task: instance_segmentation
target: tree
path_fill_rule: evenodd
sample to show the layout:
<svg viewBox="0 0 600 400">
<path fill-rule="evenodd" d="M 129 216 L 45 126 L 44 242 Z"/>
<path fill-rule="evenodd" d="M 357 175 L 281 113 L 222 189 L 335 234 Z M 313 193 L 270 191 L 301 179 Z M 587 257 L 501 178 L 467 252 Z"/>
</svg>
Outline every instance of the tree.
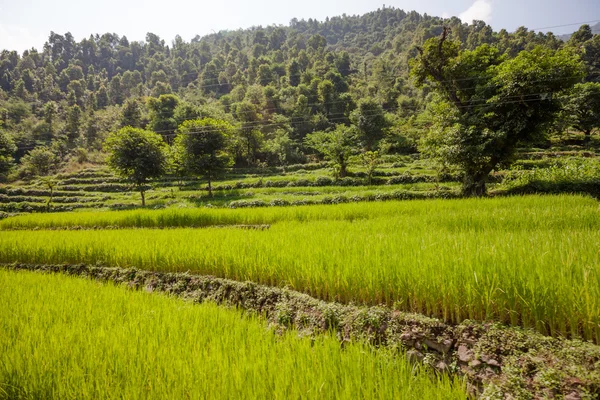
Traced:
<svg viewBox="0 0 600 400">
<path fill-rule="evenodd" d="M 100 109 L 107 107 L 109 103 L 108 92 L 105 86 L 101 85 L 98 90 L 97 95 L 96 93 L 97 103 L 97 107 Z"/>
<path fill-rule="evenodd" d="M 121 111 L 120 126 L 123 127 L 128 126 L 141 128 L 142 113 L 140 105 L 138 100 L 134 98 L 129 98 L 131 99 L 127 99 L 123 106 Z"/>
<path fill-rule="evenodd" d="M 70 143 L 74 143 L 80 135 L 82 112 L 78 105 L 74 105 L 70 107 L 67 113 L 67 119 L 65 129 L 68 139 Z"/>
<path fill-rule="evenodd" d="M 45 177 L 41 179 L 42 184 L 46 186 L 49 190 L 49 194 L 48 199 L 46 203 L 46 208 L 47 212 L 50 212 L 52 206 L 52 202 L 54 193 L 54 189 L 55 189 L 58 183 L 58 181 L 53 177 Z"/>
<path fill-rule="evenodd" d="M 150 98 L 147 103 L 150 114 L 150 121 L 147 128 L 156 132 L 163 133 L 174 133 L 177 128 L 177 122 L 174 116 L 175 110 L 179 103 L 179 99 L 177 96 L 170 94 L 164 94 L 156 98 Z"/>
<path fill-rule="evenodd" d="M 564 108 L 563 114 L 572 126 L 585 134 L 584 142 L 587 144 L 591 141 L 591 134 L 594 129 L 600 128 L 600 83 L 594 83 L 590 82 L 586 83 L 577 84 L 568 96 L 568 100 Z"/>
<path fill-rule="evenodd" d="M 496 48 L 484 44 L 472 51 L 461 51 L 459 42 L 447 40 L 448 31 L 444 29 L 441 37 L 428 39 L 415 59 L 411 61 L 412 73 L 418 86 L 423 86 L 429 81 L 439 98 L 429 106 L 436 108 L 436 121 L 420 146 L 423 152 L 457 167 L 463 175 L 463 194 L 469 196 L 481 196 L 486 194 L 486 183 L 491 172 L 499 166 L 510 163 L 518 146 L 525 146 L 545 135 L 545 127 L 552 122 L 555 114 L 560 108 L 555 94 L 577 82 L 582 77 L 583 69 L 576 55 L 569 49 L 556 51 L 541 47 L 519 53 L 514 59 L 505 59 Z"/>
<path fill-rule="evenodd" d="M 380 163 L 380 157 L 379 152 L 375 151 L 368 151 L 360 154 L 360 160 L 363 165 L 366 169 L 367 177 L 367 181 L 368 185 L 372 185 L 372 179 L 376 168 Z"/>
<path fill-rule="evenodd" d="M 357 152 L 355 147 L 356 137 L 355 130 L 351 127 L 339 124 L 333 131 L 321 131 L 308 134 L 305 139 L 306 145 L 314 149 L 323 155 L 325 159 L 331 162 L 334 167 L 334 176 L 344 178 L 347 174 L 347 169 L 349 157 Z"/>
<path fill-rule="evenodd" d="M 41 146 L 42 147 L 37 147 L 27 153 L 21 160 L 21 165 L 26 174 L 30 176 L 45 176 L 56 169 L 59 164 L 59 158 L 54 151 L 47 147 Z"/>
<path fill-rule="evenodd" d="M 235 114 L 240 123 L 239 134 L 245 146 L 247 166 L 254 164 L 258 150 L 262 140 L 262 133 L 258 130 L 262 117 L 259 113 L 256 105 L 246 100 L 235 104 Z"/>
<path fill-rule="evenodd" d="M 301 69 L 300 65 L 296 59 L 292 59 L 288 67 L 288 76 L 290 85 L 295 87 L 299 85 L 300 83 Z"/>
<path fill-rule="evenodd" d="M 12 166 L 14 161 L 13 156 L 14 152 L 16 151 L 16 147 L 11 139 L 1 127 L 2 123 L 0 121 L 0 176 L 5 175 L 9 171 Z"/>
<path fill-rule="evenodd" d="M 111 79 L 109 89 L 109 96 L 111 104 L 117 105 L 121 105 L 124 97 L 123 93 L 123 89 L 121 83 L 121 79 L 118 74 Z"/>
<path fill-rule="evenodd" d="M 233 134 L 234 127 L 226 121 L 205 118 L 203 119 L 189 120 L 180 125 L 174 145 L 178 154 L 178 159 L 181 160 L 186 171 L 203 176 L 207 180 L 209 196 L 212 196 L 212 181 L 222 173 L 226 167 L 230 166 L 232 162 L 232 158 L 225 151 L 228 141 Z"/>
<path fill-rule="evenodd" d="M 572 34 L 568 42 L 569 45 L 576 46 L 580 46 L 585 42 L 593 38 L 594 35 L 591 28 L 588 24 L 583 24 L 576 32 Z"/>
<path fill-rule="evenodd" d="M 374 149 L 379 141 L 384 137 L 386 129 L 389 127 L 389 123 L 385 116 L 384 110 L 379 103 L 372 99 L 364 99 L 359 102 L 356 110 L 351 114 L 350 119 L 358 130 L 360 140 L 367 151 L 370 151 Z"/>
<path fill-rule="evenodd" d="M 133 182 L 136 186 L 141 195 L 142 205 L 145 206 L 145 197 L 146 185 L 149 180 L 161 177 L 164 173 L 167 166 L 166 151 L 166 145 L 160 136 L 153 132 L 137 128 L 125 127 L 109 135 L 105 142 L 105 149 L 109 154 L 107 161 L 110 168 L 117 174 Z"/>
</svg>

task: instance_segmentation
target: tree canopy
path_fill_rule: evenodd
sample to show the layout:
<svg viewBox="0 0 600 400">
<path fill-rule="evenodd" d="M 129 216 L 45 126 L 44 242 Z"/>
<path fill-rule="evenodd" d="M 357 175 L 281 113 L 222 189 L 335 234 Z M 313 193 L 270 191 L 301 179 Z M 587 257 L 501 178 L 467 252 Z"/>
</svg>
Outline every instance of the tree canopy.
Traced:
<svg viewBox="0 0 600 400">
<path fill-rule="evenodd" d="M 591 139 L 591 134 L 594 129 L 600 129 L 600 83 L 589 82 L 575 85 L 568 95 L 564 109 L 563 116 L 571 125 L 585 134 L 585 142 L 589 143 Z"/>
<path fill-rule="evenodd" d="M 178 134 L 175 140 L 174 146 L 177 152 L 177 156 L 185 170 L 193 174 L 197 174 L 202 176 L 207 180 L 209 195 L 212 196 L 212 188 L 211 183 L 225 168 L 231 165 L 232 159 L 230 155 L 225 151 L 229 140 L 234 131 L 234 127 L 225 121 L 208 118 L 203 119 L 189 120 L 184 122 L 178 129 Z"/>
<path fill-rule="evenodd" d="M 77 42 L 72 35 L 51 32 L 43 48 L 18 52 L 6 50 L 0 52 L 0 120 L 7 136 L 16 146 L 14 158 L 19 164 L 26 152 L 36 147 L 56 149 L 60 161 L 84 151 L 98 151 L 110 133 L 127 126 L 155 131 L 169 144 L 184 121 L 211 118 L 234 125 L 227 150 L 238 168 L 308 161 L 314 149 L 305 138 L 314 132 L 335 132 L 338 126 L 354 125 L 354 151 L 404 152 L 425 151 L 462 169 L 465 174 L 465 192 L 483 192 L 485 169 L 508 162 L 517 136 L 519 144 L 531 144 L 555 110 L 558 91 L 578 81 L 596 82 L 600 81 L 600 36 L 584 24 L 566 43 L 550 32 L 540 33 L 521 27 L 512 32 L 495 31 L 483 21 L 464 22 L 457 18 L 442 18 L 385 7 L 363 15 L 333 17 L 323 21 L 293 19 L 288 26 L 270 26 L 219 32 L 185 41 L 177 35 L 171 43 L 150 32 L 142 42 L 112 33 L 96 34 Z M 575 80 L 566 76 L 578 56 L 585 67 Z M 527 62 L 541 63 L 540 72 L 527 67 Z M 432 119 L 431 109 L 445 111 Z M 467 137 L 474 139 L 461 144 L 457 143 Z M 416 57 L 411 69 L 407 61 Z M 443 34 L 443 44 L 436 50 Z M 473 189 L 466 189 L 468 179 Z M 501 118 L 504 113 L 513 119 Z"/>
<path fill-rule="evenodd" d="M 508 58 L 500 54 L 498 49 L 485 44 L 473 50 L 461 50 L 459 42 L 450 40 L 445 30 L 441 36 L 427 40 L 412 63 L 412 73 L 419 85 L 430 83 L 432 88 L 439 96 L 432 106 L 436 108 L 436 122 L 424 140 L 422 149 L 431 155 L 457 167 L 463 175 L 463 194 L 468 195 L 485 195 L 488 175 L 498 167 L 511 161 L 517 146 L 530 144 L 544 134 L 546 127 L 560 109 L 559 94 L 583 78 L 583 67 L 575 54 L 569 49 L 555 51 L 544 47 L 537 47 L 529 51 L 523 51 L 513 58 Z"/>
<path fill-rule="evenodd" d="M 160 177 L 165 173 L 167 165 L 166 152 L 166 145 L 162 138 L 157 134 L 151 131 L 130 127 L 126 127 L 110 134 L 106 140 L 105 145 L 105 149 L 109 154 L 107 162 L 110 168 L 117 174 L 132 181 L 137 187 L 140 193 L 143 207 L 145 205 L 145 184 L 151 179 Z"/>
</svg>

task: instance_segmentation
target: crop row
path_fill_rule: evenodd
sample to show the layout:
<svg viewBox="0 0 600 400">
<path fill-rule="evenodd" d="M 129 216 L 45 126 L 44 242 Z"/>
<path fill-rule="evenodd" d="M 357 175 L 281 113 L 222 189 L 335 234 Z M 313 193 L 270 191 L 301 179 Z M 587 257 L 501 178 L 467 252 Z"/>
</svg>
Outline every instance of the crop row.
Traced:
<svg viewBox="0 0 600 400">
<path fill-rule="evenodd" d="M 16 202 L 0 203 L 0 212 L 11 213 L 36 213 L 48 211 L 48 204 L 44 202 L 33 202 L 24 201 L 20 202 Z M 51 204 L 49 209 L 55 212 L 67 212 L 82 208 L 100 208 L 105 206 L 104 202 L 93 201 L 91 202 L 84 202 L 60 204 Z"/>
<path fill-rule="evenodd" d="M 293 288 L 326 300 L 394 305 L 402 310 L 421 313 L 459 324 L 465 319 L 492 320 L 533 328 L 545 334 L 572 336 L 600 341 L 600 254 L 597 250 L 600 239 L 600 218 L 597 202 L 590 198 L 560 196 L 458 201 L 452 200 L 354 204 L 257 210 L 209 210 L 144 212 L 69 215 L 67 219 L 49 215 L 37 221 L 27 217 L 8 218 L 0 223 L 3 228 L 67 225 L 182 226 L 271 223 L 271 229 L 263 231 L 245 231 L 233 229 L 177 229 L 149 232 L 144 229 L 101 231 L 4 232 L 0 238 L 0 262 L 55 263 L 102 263 L 115 266 L 132 266 L 151 270 L 184 271 Z"/>
<path fill-rule="evenodd" d="M 8 197 L 19 196 L 26 196 L 41 197 L 39 196 L 50 197 L 50 190 L 45 188 L 33 187 L 18 187 L 7 186 L 3 187 L 0 187 L 0 194 Z M 74 195 L 73 191 L 53 190 L 53 198 L 64 197 L 73 197 Z M 78 188 L 77 197 L 96 197 L 99 195 L 95 193 L 89 193 L 85 192 Z"/>
<path fill-rule="evenodd" d="M 560 221 L 565 228 L 572 223 L 571 218 L 579 223 L 587 219 L 589 228 L 597 225 L 600 221 L 593 208 L 597 204 L 594 200 L 578 196 L 562 196 L 531 196 L 515 198 L 467 199 L 455 200 L 417 200 L 410 202 L 392 201 L 373 204 L 369 203 L 354 203 L 334 205 L 259 208 L 254 210 L 211 208 L 173 208 L 157 210 L 133 210 L 113 212 L 88 211 L 73 213 L 51 213 L 35 215 L 24 215 L 0 221 L 0 230 L 57 228 L 74 226 L 83 227 L 117 226 L 123 228 L 152 228 L 205 227 L 215 225 L 249 225 L 272 224 L 281 222 L 342 221 L 352 221 L 403 216 L 412 216 L 416 220 L 422 217 L 435 218 L 440 215 L 444 218 L 454 215 L 468 214 L 467 219 L 472 220 L 470 210 L 475 210 L 481 215 L 480 219 L 486 216 L 495 217 L 482 222 L 488 227 L 500 227 L 509 222 L 516 223 L 524 227 L 535 228 L 534 222 L 555 225 Z M 510 216 L 510 222 L 496 217 L 512 213 L 523 213 L 527 220 L 517 215 Z"/>
<path fill-rule="evenodd" d="M 424 398 L 465 399 L 465 383 L 445 377 L 430 376 L 424 369 L 410 364 L 396 353 L 383 349 L 377 350 L 360 343 L 349 344 L 342 349 L 336 339 L 330 336 L 300 339 L 294 331 L 279 337 L 266 329 L 261 321 L 235 310 L 227 310 L 211 304 L 196 305 L 165 297 L 67 277 L 0 271 L 0 397 L 13 398 L 287 398 Z"/>
<path fill-rule="evenodd" d="M 60 197 L 62 196 L 56 197 L 53 196 L 52 203 L 86 203 L 107 201 L 111 198 L 107 196 L 95 197 Z M 11 196 L 0 194 L 0 203 L 12 203 L 10 202 L 18 203 L 22 202 L 39 203 L 45 203 L 49 200 L 49 196 L 47 197 L 29 196 Z"/>
</svg>

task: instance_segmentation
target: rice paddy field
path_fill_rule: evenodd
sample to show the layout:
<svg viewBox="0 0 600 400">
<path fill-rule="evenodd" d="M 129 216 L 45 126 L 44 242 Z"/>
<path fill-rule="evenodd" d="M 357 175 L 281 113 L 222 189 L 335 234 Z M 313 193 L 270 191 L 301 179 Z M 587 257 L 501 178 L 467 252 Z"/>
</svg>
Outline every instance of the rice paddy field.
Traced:
<svg viewBox="0 0 600 400">
<path fill-rule="evenodd" d="M 548 336 L 600 343 L 600 205 L 596 199 L 581 195 L 534 195 L 477 199 L 441 199 L 254 208 L 179 208 L 25 214 L 0 220 L 0 264 L 83 264 L 140 269 L 162 273 L 179 272 L 245 281 L 301 292 L 324 301 L 407 312 L 435 318 L 451 327 L 491 322 L 518 329 L 531 329 Z M 194 304 L 160 294 L 132 291 L 122 287 L 72 277 L 0 270 L 0 398 L 468 398 L 477 392 L 460 372 L 471 369 L 470 358 L 462 364 L 461 354 L 442 372 L 432 372 L 431 364 L 408 361 L 403 347 L 374 347 L 366 341 L 354 340 L 340 344 L 339 332 L 306 337 L 292 328 L 276 334 L 261 315 L 208 303 Z M 532 383 L 501 383 L 504 393 L 512 393 L 510 387 L 533 388 L 558 384 L 562 378 L 549 378 L 551 369 L 537 373 Z M 592 370 L 577 369 L 587 388 L 600 387 Z M 560 348 L 537 339 L 531 358 L 542 360 L 544 348 Z M 503 349 L 486 348 L 493 339 L 480 347 L 490 354 L 503 354 Z M 580 352 L 574 360 L 585 360 L 586 365 L 600 365 Z M 524 362 L 507 358 L 513 369 Z M 556 354 L 554 360 L 569 360 L 569 355 Z M 486 393 L 495 393 L 492 379 Z"/>
<path fill-rule="evenodd" d="M 598 202 L 592 198 L 577 196 L 530 196 L 508 198 L 370 203 L 243 210 L 204 209 L 31 215 L 6 219 L 0 223 L 0 262 L 95 264 L 170 272 L 190 272 L 295 289 L 325 300 L 373 305 L 385 304 L 404 311 L 416 312 L 452 323 L 459 323 L 466 319 L 498 322 L 535 329 L 544 334 L 600 341 L 600 216 Z M 238 224 L 271 224 L 268 230 L 239 229 Z M 63 230 L 43 230 L 59 227 Z"/>
<path fill-rule="evenodd" d="M 49 399 L 87 398 L 92 399 L 116 398 L 121 399 L 209 398 L 280 399 L 300 398 L 331 399 L 373 398 L 378 399 L 466 399 L 465 381 L 430 373 L 393 352 L 356 343 L 341 348 L 338 341 L 333 337 L 301 338 L 293 331 L 278 337 L 256 318 L 210 304 L 195 305 L 161 295 L 130 291 L 123 288 L 57 275 L 52 276 L 23 272 L 0 271 L 0 398 Z"/>
</svg>

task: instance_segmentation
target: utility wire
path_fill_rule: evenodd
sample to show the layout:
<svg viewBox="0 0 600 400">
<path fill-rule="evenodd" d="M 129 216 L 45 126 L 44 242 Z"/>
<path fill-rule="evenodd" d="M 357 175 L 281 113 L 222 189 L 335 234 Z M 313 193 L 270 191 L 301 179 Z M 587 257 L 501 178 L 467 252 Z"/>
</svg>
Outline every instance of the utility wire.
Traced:
<svg viewBox="0 0 600 400">
<path fill-rule="evenodd" d="M 528 94 L 521 96 L 509 96 L 504 98 L 509 100 L 490 103 L 494 106 L 508 104 L 525 103 L 547 101 L 550 99 L 540 98 L 530 98 L 528 97 L 548 95 L 561 92 L 554 92 L 547 92 Z M 276 123 L 268 123 L 266 124 L 261 121 L 257 121 L 250 123 L 237 125 L 237 129 L 254 128 L 275 127 L 287 125 L 295 126 L 311 122 L 304 119 L 297 121 L 287 121 Z M 206 127 L 199 131 L 172 133 L 160 134 L 164 137 L 171 137 L 181 135 L 192 135 L 216 131 L 220 129 L 216 127 Z M 486 99 L 480 99 L 479 103 L 471 104 L 466 104 L 462 106 L 454 106 L 459 109 L 465 109 L 483 107 L 489 104 Z M 342 121 L 347 121 L 347 116 L 343 113 L 331 113 L 327 119 L 327 122 Z M 384 111 L 389 112 L 405 109 L 419 110 L 422 107 L 404 106 L 385 109 Z M 39 146 L 35 145 L 34 146 L 18 147 L 19 150 L 25 150 L 35 148 Z M 378 112 L 362 114 L 365 116 L 371 116 L 378 115 Z M 331 118 L 336 115 L 342 115 L 344 116 Z M 173 132 L 169 130 L 164 132 Z M 517 100 L 511 100 L 509 99 L 519 99 Z M 157 130 L 153 132 L 159 133 Z"/>
</svg>

